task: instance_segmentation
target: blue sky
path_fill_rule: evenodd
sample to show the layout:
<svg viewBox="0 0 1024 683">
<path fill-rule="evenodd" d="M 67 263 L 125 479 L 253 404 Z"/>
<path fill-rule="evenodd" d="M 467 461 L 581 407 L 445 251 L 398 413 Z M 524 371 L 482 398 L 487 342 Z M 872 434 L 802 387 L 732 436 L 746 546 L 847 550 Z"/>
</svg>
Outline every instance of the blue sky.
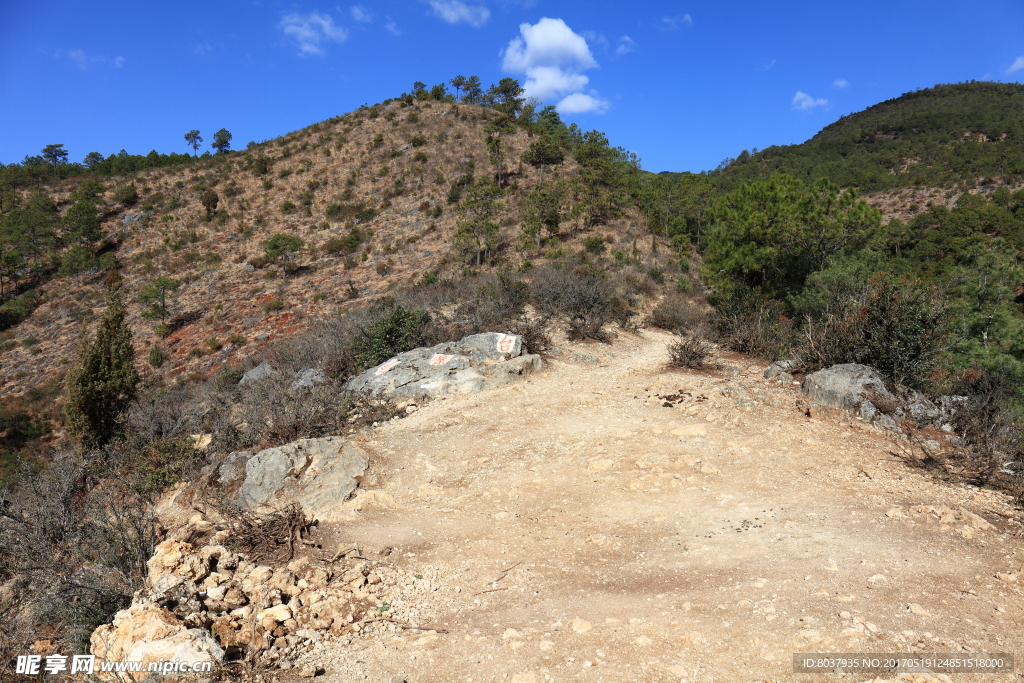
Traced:
<svg viewBox="0 0 1024 683">
<path fill-rule="evenodd" d="M 183 133 L 198 128 L 208 144 L 220 127 L 232 131 L 236 149 L 407 91 L 416 80 L 432 85 L 458 75 L 479 75 L 485 86 L 505 76 L 517 77 L 546 104 L 558 104 L 566 121 L 606 132 L 611 142 L 638 154 L 647 170 L 706 170 L 745 149 L 800 142 L 843 115 L 918 88 L 973 79 L 1020 82 L 1024 76 L 1024 4 L 1021 0 L 877 2 L 559 2 L 540 0 L 439 0 L 344 3 L 296 1 L 132 3 L 108 0 L 34 2 L 0 1 L 0 163 L 16 162 L 52 143 L 63 143 L 77 162 L 89 152 L 188 152 Z"/>
</svg>

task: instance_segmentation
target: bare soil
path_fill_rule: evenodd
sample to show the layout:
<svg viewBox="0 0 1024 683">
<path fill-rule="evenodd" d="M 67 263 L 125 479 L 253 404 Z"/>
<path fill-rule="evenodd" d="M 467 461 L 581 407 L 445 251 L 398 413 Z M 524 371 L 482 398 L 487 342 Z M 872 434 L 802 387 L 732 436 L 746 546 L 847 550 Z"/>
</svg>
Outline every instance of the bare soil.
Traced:
<svg viewBox="0 0 1024 683">
<path fill-rule="evenodd" d="M 872 680 L 873 674 L 793 674 L 792 655 L 801 652 L 1024 652 L 1022 526 L 1002 494 L 939 481 L 901 461 L 896 441 L 853 420 L 811 419 L 796 408 L 798 393 L 762 378 L 763 366 L 747 362 L 715 375 L 665 370 L 667 334 L 649 331 L 620 337 L 613 345 L 564 343 L 542 371 L 519 385 L 434 402 L 359 437 L 372 462 L 361 488 L 388 492 L 399 504 L 393 509 L 366 507 L 356 521 L 329 529 L 338 546 L 354 544 L 400 568 L 411 595 L 385 612 L 390 617 L 301 660 L 326 669 L 319 681 L 437 682 L 655 681 L 728 682 Z M 935 681 L 1020 681 L 1018 674 L 921 676 L 898 680 Z"/>
</svg>

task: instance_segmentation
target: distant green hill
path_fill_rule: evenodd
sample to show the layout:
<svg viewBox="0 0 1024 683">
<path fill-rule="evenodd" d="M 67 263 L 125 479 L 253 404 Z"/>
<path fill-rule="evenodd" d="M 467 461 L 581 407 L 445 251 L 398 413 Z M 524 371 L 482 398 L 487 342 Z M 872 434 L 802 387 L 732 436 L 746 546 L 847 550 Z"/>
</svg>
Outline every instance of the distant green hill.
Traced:
<svg viewBox="0 0 1024 683">
<path fill-rule="evenodd" d="M 866 192 L 917 185 L 946 187 L 959 182 L 969 186 L 1001 177 L 1005 181 L 1019 179 L 1024 173 L 1024 85 L 1015 83 L 969 82 L 913 91 L 842 118 L 802 144 L 769 147 L 754 154 L 745 151 L 709 173 L 715 186 L 725 191 L 751 179 L 767 177 L 775 172 L 784 172 L 806 180 L 827 177 L 841 186 L 857 187 Z"/>
</svg>

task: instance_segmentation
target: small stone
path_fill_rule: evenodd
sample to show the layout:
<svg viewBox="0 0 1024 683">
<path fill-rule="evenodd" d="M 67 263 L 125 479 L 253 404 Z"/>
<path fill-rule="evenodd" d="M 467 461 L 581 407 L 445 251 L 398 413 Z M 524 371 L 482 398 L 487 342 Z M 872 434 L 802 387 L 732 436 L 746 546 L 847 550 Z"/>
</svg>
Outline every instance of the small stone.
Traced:
<svg viewBox="0 0 1024 683">
<path fill-rule="evenodd" d="M 907 610 L 914 614 L 918 616 L 927 617 L 931 616 L 930 612 L 924 608 L 919 604 L 915 603 L 911 603 L 907 605 Z"/>
<path fill-rule="evenodd" d="M 388 683 L 407 683 L 406 679 L 400 675 L 394 675 L 389 678 Z"/>
<path fill-rule="evenodd" d="M 311 678 L 315 677 L 323 671 L 312 665 L 307 665 L 301 668 L 297 675 L 304 678 Z"/>
<path fill-rule="evenodd" d="M 634 639 L 635 644 L 639 646 L 648 646 L 653 642 L 652 639 L 646 636 L 640 636 Z"/>
<path fill-rule="evenodd" d="M 590 622 L 580 619 L 574 619 L 568 623 L 574 632 L 580 634 L 585 633 L 592 629 L 592 625 Z"/>
</svg>

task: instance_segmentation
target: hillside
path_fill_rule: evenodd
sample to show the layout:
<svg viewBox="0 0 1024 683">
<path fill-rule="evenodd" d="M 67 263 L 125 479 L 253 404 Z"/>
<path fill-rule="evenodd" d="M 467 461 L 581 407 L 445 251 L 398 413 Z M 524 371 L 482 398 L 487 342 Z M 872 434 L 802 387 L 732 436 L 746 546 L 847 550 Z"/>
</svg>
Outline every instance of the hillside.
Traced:
<svg viewBox="0 0 1024 683">
<path fill-rule="evenodd" d="M 438 102 L 398 100 L 355 111 L 249 148 L 179 167 L 146 170 L 107 181 L 99 197 L 105 239 L 98 253 L 116 256 L 130 301 L 129 317 L 142 376 L 152 383 L 175 379 L 203 380 L 318 322 L 404 287 L 464 277 L 476 273 L 474 259 L 457 250 L 454 235 L 467 214 L 459 205 L 460 196 L 471 183 L 495 176 L 495 159 L 486 128 L 500 113 L 480 106 Z M 482 270 L 512 269 L 559 260 L 581 251 L 585 238 L 594 236 L 584 212 L 568 210 L 588 186 L 576 184 L 580 166 L 570 155 L 544 172 L 519 160 L 541 131 L 514 127 L 500 133 L 503 192 L 493 220 L 499 227 Z M 93 269 L 64 277 L 54 268 L 32 292 L 34 311 L 28 319 L 1 333 L 0 390 L 8 398 L 50 383 L 45 392 L 53 393 L 74 356 L 81 325 L 102 315 L 102 268 Z M 576 187 L 562 198 L 565 207 L 539 248 L 522 248 L 523 203 L 543 181 L 543 187 Z M 635 226 L 629 212 L 600 220 L 599 235 L 610 248 L 646 262 L 652 245 Z M 166 314 L 147 319 L 142 314 L 152 307 L 134 298 L 157 278 L 180 280 L 180 288 L 167 292 Z M 56 204 L 53 215 L 67 214 L 83 178 L 72 178 L 44 188 Z M 276 234 L 300 239 L 282 253 L 267 257 L 267 243 Z M 154 346 L 170 356 L 158 369 L 145 361 Z M 127 206 L 116 198 L 129 183 L 137 189 L 138 200 Z M 22 189 L 21 205 L 27 205 L 37 188 Z M 202 203 L 205 192 L 217 195 L 212 211 Z"/>
<path fill-rule="evenodd" d="M 727 190 L 747 181 L 781 171 L 808 181 L 826 177 L 843 187 L 857 187 L 864 193 L 919 186 L 969 189 L 998 182 L 1014 185 L 1024 172 L 1024 85 L 1009 83 L 975 82 L 945 85 L 914 91 L 841 118 L 802 144 L 774 146 L 750 154 L 747 150 L 712 173 L 716 186 Z"/>
</svg>

